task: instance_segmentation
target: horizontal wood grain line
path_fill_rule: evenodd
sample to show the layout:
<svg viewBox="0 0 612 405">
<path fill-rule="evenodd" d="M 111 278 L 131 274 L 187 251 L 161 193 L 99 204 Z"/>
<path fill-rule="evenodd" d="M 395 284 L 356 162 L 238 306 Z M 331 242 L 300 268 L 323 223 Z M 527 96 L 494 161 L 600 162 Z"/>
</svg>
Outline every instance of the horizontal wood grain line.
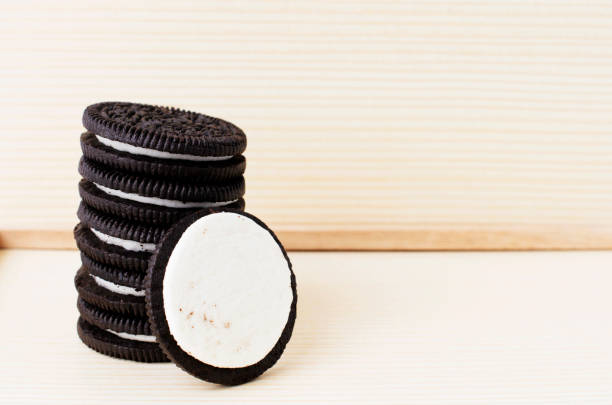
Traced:
<svg viewBox="0 0 612 405">
<path fill-rule="evenodd" d="M 540 227 L 525 226 L 524 228 L 490 228 L 482 227 L 470 229 L 461 228 L 455 229 L 433 229 L 425 228 L 405 230 L 306 230 L 285 229 L 277 231 L 277 235 L 287 249 L 294 251 L 425 251 L 454 250 L 587 250 L 612 249 L 612 226 L 600 228 L 588 227 L 562 227 L 558 226 Z M 0 248 L 53 249 L 76 249 L 72 232 L 67 230 L 0 230 Z"/>
</svg>

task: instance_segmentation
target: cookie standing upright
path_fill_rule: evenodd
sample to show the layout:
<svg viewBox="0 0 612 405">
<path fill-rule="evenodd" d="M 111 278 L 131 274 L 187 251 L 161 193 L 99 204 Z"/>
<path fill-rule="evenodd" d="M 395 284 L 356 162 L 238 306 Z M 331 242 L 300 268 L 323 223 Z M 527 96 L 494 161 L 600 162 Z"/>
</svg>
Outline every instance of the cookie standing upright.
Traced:
<svg viewBox="0 0 612 405">
<path fill-rule="evenodd" d="M 283 247 L 272 231 L 262 222 L 250 214 L 226 211 L 214 212 L 203 210 L 185 217 L 170 229 L 155 250 L 145 281 L 147 312 L 153 333 L 167 356 L 180 367 L 191 374 L 206 381 L 228 385 L 242 384 L 259 376 L 279 360 L 291 336 L 296 317 L 297 296 L 296 281 L 290 261 Z"/>
<path fill-rule="evenodd" d="M 87 131 L 79 137 L 83 156 L 79 164 L 79 172 L 83 178 L 79 184 L 79 194 L 83 200 L 78 211 L 79 223 L 75 229 L 75 238 L 82 257 L 82 265 L 75 278 L 75 285 L 79 294 L 81 317 L 78 328 L 80 338 L 93 349 L 112 356 L 141 361 L 161 361 L 166 359 L 155 342 L 130 341 L 134 334 L 121 330 L 122 335 L 113 334 L 116 330 L 102 328 L 103 324 L 91 314 L 108 314 L 107 319 L 121 320 L 121 325 L 132 325 L 144 316 L 144 277 L 151 255 L 167 229 L 183 217 L 203 208 L 227 208 L 244 210 L 244 182 L 246 137 L 243 131 L 229 122 L 202 114 L 173 108 L 121 102 L 105 102 L 88 106 L 83 113 L 83 124 Z"/>
</svg>

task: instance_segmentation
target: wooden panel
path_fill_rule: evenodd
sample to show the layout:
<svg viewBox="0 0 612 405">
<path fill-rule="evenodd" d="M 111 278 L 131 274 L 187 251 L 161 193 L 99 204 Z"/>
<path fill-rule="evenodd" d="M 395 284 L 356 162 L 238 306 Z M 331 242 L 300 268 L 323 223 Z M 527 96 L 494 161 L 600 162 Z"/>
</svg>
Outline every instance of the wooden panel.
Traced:
<svg viewBox="0 0 612 405">
<path fill-rule="evenodd" d="M 586 229 L 578 229 L 574 227 L 538 227 L 532 228 L 514 228 L 496 229 L 490 228 L 483 230 L 459 228 L 455 229 L 368 230 L 282 230 L 275 232 L 287 250 L 316 251 L 357 250 L 365 251 L 380 250 L 392 251 L 405 250 L 535 250 L 539 249 L 558 250 L 592 250 L 612 248 L 612 229 L 592 227 Z M 65 230 L 0 230 L 0 248 L 69 249 L 76 249 L 76 245 L 71 231 Z"/>
<path fill-rule="evenodd" d="M 501 248 L 612 247 L 612 25 L 612 10 L 606 2 L 424 1 L 187 2 L 133 1 L 126 4 L 64 0 L 55 2 L 25 1 L 4 3 L 0 19 L 0 109 L 0 230 L 71 230 L 76 221 L 80 118 L 84 106 L 101 100 L 127 100 L 174 105 L 220 116 L 238 124 L 248 135 L 247 208 L 279 231 L 302 236 L 291 240 L 297 248 L 340 246 L 344 248 Z M 382 236 L 363 239 L 362 234 Z"/>
<path fill-rule="evenodd" d="M 442 253 L 291 253 L 298 285 L 298 314 L 293 335 L 281 360 L 259 379 L 239 387 L 224 389 L 195 379 L 171 364 L 141 364 L 109 358 L 91 351 L 79 341 L 76 331 L 77 310 L 73 276 L 80 263 L 78 252 L 22 251 L 0 251 L 0 318 L 5 326 L 0 334 L 0 404 L 136 404 L 349 404 L 506 405 L 561 404 L 612 404 L 612 325 L 610 321 L 612 271 L 612 252 Z"/>
</svg>

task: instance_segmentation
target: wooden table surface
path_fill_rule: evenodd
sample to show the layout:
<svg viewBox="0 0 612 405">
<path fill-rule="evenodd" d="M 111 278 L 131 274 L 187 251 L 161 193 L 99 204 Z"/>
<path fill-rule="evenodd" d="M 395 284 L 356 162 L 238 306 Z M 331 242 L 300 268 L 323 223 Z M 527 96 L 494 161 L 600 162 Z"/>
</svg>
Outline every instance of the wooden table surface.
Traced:
<svg viewBox="0 0 612 405">
<path fill-rule="evenodd" d="M 112 359 L 88 350 L 78 339 L 75 328 L 77 313 L 72 278 L 80 262 L 77 251 L 0 250 L 0 404 L 36 403 L 93 404 L 209 403 L 213 402 L 268 403 L 273 402 L 467 404 L 612 403 L 612 293 L 612 252 L 436 253 L 292 253 L 299 291 L 298 317 L 292 341 L 278 364 L 256 381 L 239 387 L 225 388 L 196 380 L 171 364 L 151 365 Z"/>
</svg>

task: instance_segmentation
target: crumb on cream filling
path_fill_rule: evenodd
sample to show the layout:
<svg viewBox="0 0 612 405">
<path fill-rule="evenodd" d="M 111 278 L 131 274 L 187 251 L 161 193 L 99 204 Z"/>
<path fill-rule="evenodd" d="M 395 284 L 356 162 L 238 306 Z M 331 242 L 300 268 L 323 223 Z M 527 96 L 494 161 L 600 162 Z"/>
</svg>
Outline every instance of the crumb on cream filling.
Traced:
<svg viewBox="0 0 612 405">
<path fill-rule="evenodd" d="M 230 201 L 216 202 L 186 202 L 175 200 L 164 199 L 156 197 L 152 197 L 142 196 L 138 194 L 124 192 L 120 190 L 112 189 L 93 182 L 96 187 L 107 194 L 129 200 L 149 204 L 173 208 L 210 208 L 219 207 L 231 204 L 239 200 L 236 199 Z"/>
<path fill-rule="evenodd" d="M 115 237 L 101 232 L 93 228 L 89 228 L 92 232 L 97 238 L 106 243 L 114 245 L 119 246 L 127 250 L 139 252 L 153 252 L 156 246 L 152 243 L 145 243 L 132 240 L 128 240 Z"/>
<path fill-rule="evenodd" d="M 110 329 L 106 329 L 106 331 L 111 333 L 119 337 L 124 339 L 131 340 L 146 342 L 152 342 L 152 343 L 156 342 L 156 338 L 152 335 L 148 335 L 132 334 L 124 332 L 117 332 Z"/>
<path fill-rule="evenodd" d="M 96 134 L 95 136 L 99 142 L 106 146 L 119 151 L 137 155 L 142 155 L 161 159 L 180 160 L 184 160 L 204 162 L 209 161 L 221 161 L 230 159 L 234 156 L 202 156 L 186 154 L 173 153 L 161 151 L 153 149 L 145 148 L 106 138 Z"/>
<path fill-rule="evenodd" d="M 145 291 L 141 290 L 131 287 L 120 285 L 106 280 L 94 275 L 90 275 L 94 280 L 98 286 L 102 287 L 112 292 L 123 295 L 131 295 L 141 297 L 145 297 Z"/>
</svg>

